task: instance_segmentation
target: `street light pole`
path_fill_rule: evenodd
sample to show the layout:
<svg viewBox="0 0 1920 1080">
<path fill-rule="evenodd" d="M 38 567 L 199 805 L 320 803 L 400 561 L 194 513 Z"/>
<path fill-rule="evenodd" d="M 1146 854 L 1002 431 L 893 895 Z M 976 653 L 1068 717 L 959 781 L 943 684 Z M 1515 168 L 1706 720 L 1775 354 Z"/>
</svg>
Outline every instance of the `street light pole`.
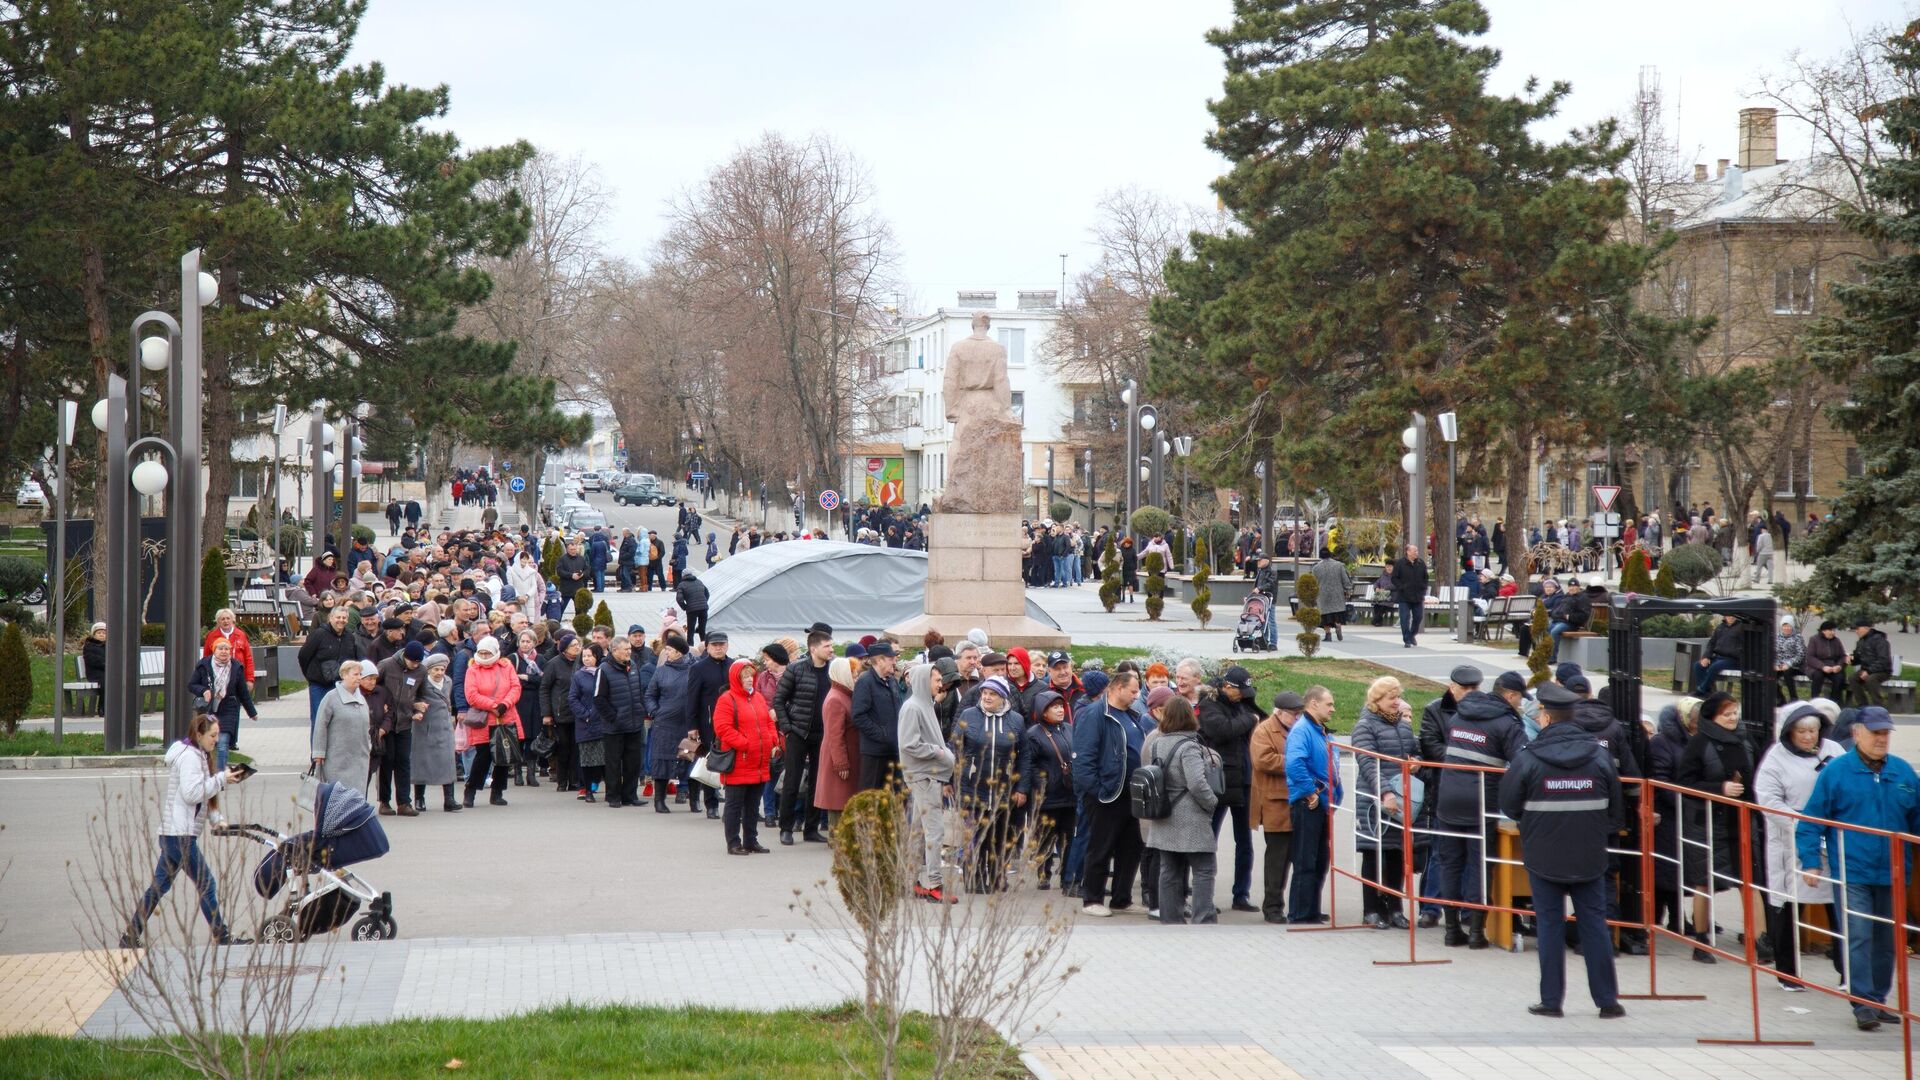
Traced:
<svg viewBox="0 0 1920 1080">
<path fill-rule="evenodd" d="M 1188 509 L 1190 494 L 1188 467 L 1188 459 L 1192 451 L 1193 437 L 1184 435 L 1176 437 L 1172 440 L 1174 451 L 1181 460 L 1182 470 L 1182 482 L 1179 494 L 1182 516 L 1187 522 L 1186 534 L 1188 538 L 1187 544 L 1190 549 L 1197 552 L 1194 536 L 1195 523 Z M 1182 552 L 1183 565 L 1190 561 L 1187 552 Z M 1208 555 L 1210 562 L 1212 553 Z"/>
<path fill-rule="evenodd" d="M 55 744 L 63 742 L 64 710 L 60 685 L 63 680 L 66 614 L 66 517 L 68 474 L 68 448 L 74 437 L 78 403 L 63 398 L 58 404 L 56 458 L 53 480 L 55 488 L 55 528 L 51 581 L 51 604 L 48 615 L 54 634 L 54 678 L 52 700 Z"/>
<path fill-rule="evenodd" d="M 1411 425 L 1403 431 L 1402 442 L 1407 451 L 1401 459 L 1402 469 L 1409 475 L 1409 496 L 1407 508 L 1406 531 L 1403 537 L 1403 545 L 1413 545 L 1417 552 L 1425 552 L 1425 539 L 1424 526 L 1426 490 L 1425 469 L 1427 450 L 1427 420 L 1422 413 L 1415 412 L 1411 416 Z"/>
<path fill-rule="evenodd" d="M 1124 463 L 1124 494 L 1125 504 L 1120 525 L 1128 536 L 1132 535 L 1131 516 L 1139 507 L 1139 486 L 1137 464 L 1139 456 L 1139 443 L 1138 439 L 1140 416 L 1139 392 L 1137 383 L 1129 378 L 1121 394 L 1122 401 L 1126 408 Z"/>
<path fill-rule="evenodd" d="M 1447 444 L 1448 458 L 1448 485 L 1443 546 L 1446 553 L 1445 576 L 1442 580 L 1443 584 L 1458 577 L 1461 571 L 1460 554 L 1457 549 L 1458 537 L 1456 502 L 1456 447 L 1458 435 L 1457 416 L 1453 411 L 1440 413 L 1437 418 L 1443 439 Z"/>
<path fill-rule="evenodd" d="M 1088 499 L 1089 517 L 1088 530 L 1090 535 L 1098 530 L 1097 518 L 1096 495 L 1094 477 L 1093 451 L 1089 448 L 1083 452 L 1084 466 L 1088 488 Z"/>
</svg>

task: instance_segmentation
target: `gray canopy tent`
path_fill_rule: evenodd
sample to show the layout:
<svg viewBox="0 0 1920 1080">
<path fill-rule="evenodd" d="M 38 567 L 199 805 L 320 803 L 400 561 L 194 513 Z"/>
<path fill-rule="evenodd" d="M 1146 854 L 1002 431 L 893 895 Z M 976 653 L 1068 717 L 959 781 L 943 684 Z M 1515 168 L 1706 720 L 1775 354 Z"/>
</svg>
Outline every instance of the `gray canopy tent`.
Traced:
<svg viewBox="0 0 1920 1080">
<path fill-rule="evenodd" d="M 709 588 L 709 628 L 742 634 L 795 632 L 818 620 L 833 626 L 839 636 L 855 631 L 876 633 L 924 613 L 927 553 L 827 540 L 797 540 L 767 544 L 732 555 L 697 576 Z M 1058 624 L 1029 599 L 1026 604 L 1028 616 L 1057 629 Z"/>
</svg>

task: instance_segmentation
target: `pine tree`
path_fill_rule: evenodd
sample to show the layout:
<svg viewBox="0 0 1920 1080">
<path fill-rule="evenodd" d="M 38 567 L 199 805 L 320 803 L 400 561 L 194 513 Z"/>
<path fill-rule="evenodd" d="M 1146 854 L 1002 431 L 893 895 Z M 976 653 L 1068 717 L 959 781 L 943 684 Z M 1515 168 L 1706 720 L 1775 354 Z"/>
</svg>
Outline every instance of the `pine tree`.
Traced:
<svg viewBox="0 0 1920 1080">
<path fill-rule="evenodd" d="M 1866 279 L 1856 284 L 1836 283 L 1831 291 L 1841 310 L 1815 331 L 1808 349 L 1823 374 L 1848 387 L 1847 401 L 1831 410 L 1836 427 L 1850 433 L 1859 445 L 1862 473 L 1845 480 L 1828 522 L 1808 539 L 1808 550 L 1817 562 L 1812 581 L 1825 609 L 1842 616 L 1885 619 L 1920 602 L 1920 532 L 1913 523 L 1914 507 L 1920 506 L 1920 382 L 1920 260 L 1911 254 L 1920 244 L 1920 98 L 1911 92 L 1876 106 L 1886 139 L 1894 149 L 1866 174 L 1868 187 L 1885 208 L 1841 210 L 1842 221 L 1891 255 L 1865 265 Z M 1887 43 L 1888 58 L 1904 87 L 1920 73 L 1920 22 Z"/>
<path fill-rule="evenodd" d="M 1528 686 L 1537 686 L 1549 679 L 1549 659 L 1552 653 L 1553 644 L 1549 631 L 1549 622 L 1545 604 L 1535 604 L 1530 626 L 1532 645 L 1527 661 L 1531 675 L 1528 682 Z"/>
<path fill-rule="evenodd" d="M 1150 621 L 1158 621 L 1164 610 L 1166 587 L 1165 568 L 1165 559 L 1159 552 L 1155 551 L 1147 554 L 1142 561 L 1146 571 L 1145 590 L 1146 596 L 1145 609 Z"/>
<path fill-rule="evenodd" d="M 1645 549 L 1636 546 L 1633 550 L 1629 551 L 1623 562 L 1620 585 L 1620 592 L 1646 595 L 1653 592 L 1653 580 L 1649 571 L 1650 555 Z"/>
<path fill-rule="evenodd" d="M 593 615 L 594 625 L 613 626 L 613 617 L 606 602 L 602 599 L 594 609 Z"/>
<path fill-rule="evenodd" d="M 1477 2 L 1241 0 L 1231 25 L 1208 35 L 1225 56 L 1226 90 L 1209 105 L 1218 126 L 1206 142 L 1232 165 L 1213 185 L 1234 227 L 1195 235 L 1193 252 L 1167 263 L 1168 294 L 1152 305 L 1159 349 L 1148 380 L 1152 393 L 1193 403 L 1196 426 L 1232 432 L 1209 449 L 1225 469 L 1244 475 L 1269 452 L 1286 481 L 1344 496 L 1375 495 L 1382 462 L 1397 460 L 1409 409 L 1455 408 L 1470 439 L 1503 447 L 1511 521 L 1521 521 L 1534 440 L 1576 441 L 1611 420 L 1627 376 L 1620 354 L 1657 349 L 1668 340 L 1632 310 L 1631 295 L 1654 252 L 1609 237 L 1625 209 L 1622 191 L 1604 177 L 1625 152 L 1609 124 L 1543 145 L 1528 130 L 1552 116 L 1570 89 L 1563 84 L 1502 97 L 1485 89 L 1499 54 L 1474 42 L 1489 24 Z"/>
<path fill-rule="evenodd" d="M 1674 576 L 1672 568 L 1668 561 L 1663 558 L 1660 566 L 1653 580 L 1652 591 L 1654 595 L 1664 598 L 1676 598 L 1679 594 L 1679 588 Z"/>
</svg>

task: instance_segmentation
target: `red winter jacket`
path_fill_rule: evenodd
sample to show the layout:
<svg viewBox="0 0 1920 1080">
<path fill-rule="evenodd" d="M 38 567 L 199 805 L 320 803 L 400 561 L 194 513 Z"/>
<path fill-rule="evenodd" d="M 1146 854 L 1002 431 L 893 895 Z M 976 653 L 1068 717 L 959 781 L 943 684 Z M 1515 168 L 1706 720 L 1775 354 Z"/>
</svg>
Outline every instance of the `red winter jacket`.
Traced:
<svg viewBox="0 0 1920 1080">
<path fill-rule="evenodd" d="M 729 670 L 729 691 L 717 701 L 713 716 L 714 737 L 719 749 L 736 751 L 734 768 L 721 776 L 724 784 L 731 785 L 762 783 L 770 779 L 772 758 L 779 739 L 769 706 L 763 695 L 755 692 L 755 672 L 752 662 L 737 659 Z"/>
</svg>

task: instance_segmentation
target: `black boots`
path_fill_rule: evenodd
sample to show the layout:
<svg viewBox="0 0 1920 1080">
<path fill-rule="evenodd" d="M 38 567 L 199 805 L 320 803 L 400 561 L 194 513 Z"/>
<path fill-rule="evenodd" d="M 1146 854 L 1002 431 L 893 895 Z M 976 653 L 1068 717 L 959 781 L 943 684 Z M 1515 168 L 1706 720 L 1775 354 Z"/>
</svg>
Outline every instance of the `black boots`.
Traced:
<svg viewBox="0 0 1920 1080">
<path fill-rule="evenodd" d="M 474 808 L 475 790 L 470 788 L 464 790 L 462 804 L 466 808 Z"/>
<path fill-rule="evenodd" d="M 1443 944 L 1448 947 L 1460 947 L 1469 944 L 1469 937 L 1461 928 L 1461 912 L 1458 908 L 1448 907 L 1443 914 L 1446 928 Z"/>
<path fill-rule="evenodd" d="M 502 792 L 495 792 L 490 795 L 489 804 L 495 806 L 507 806 L 508 803 Z"/>
<path fill-rule="evenodd" d="M 671 809 L 667 802 L 666 786 L 664 783 L 656 784 L 654 798 L 654 808 L 657 813 L 670 813 Z"/>
<path fill-rule="evenodd" d="M 1469 929 L 1467 948 L 1474 950 L 1482 950 L 1489 947 L 1490 943 L 1485 933 L 1486 912 L 1476 911 L 1468 913 L 1467 918 Z"/>
</svg>

